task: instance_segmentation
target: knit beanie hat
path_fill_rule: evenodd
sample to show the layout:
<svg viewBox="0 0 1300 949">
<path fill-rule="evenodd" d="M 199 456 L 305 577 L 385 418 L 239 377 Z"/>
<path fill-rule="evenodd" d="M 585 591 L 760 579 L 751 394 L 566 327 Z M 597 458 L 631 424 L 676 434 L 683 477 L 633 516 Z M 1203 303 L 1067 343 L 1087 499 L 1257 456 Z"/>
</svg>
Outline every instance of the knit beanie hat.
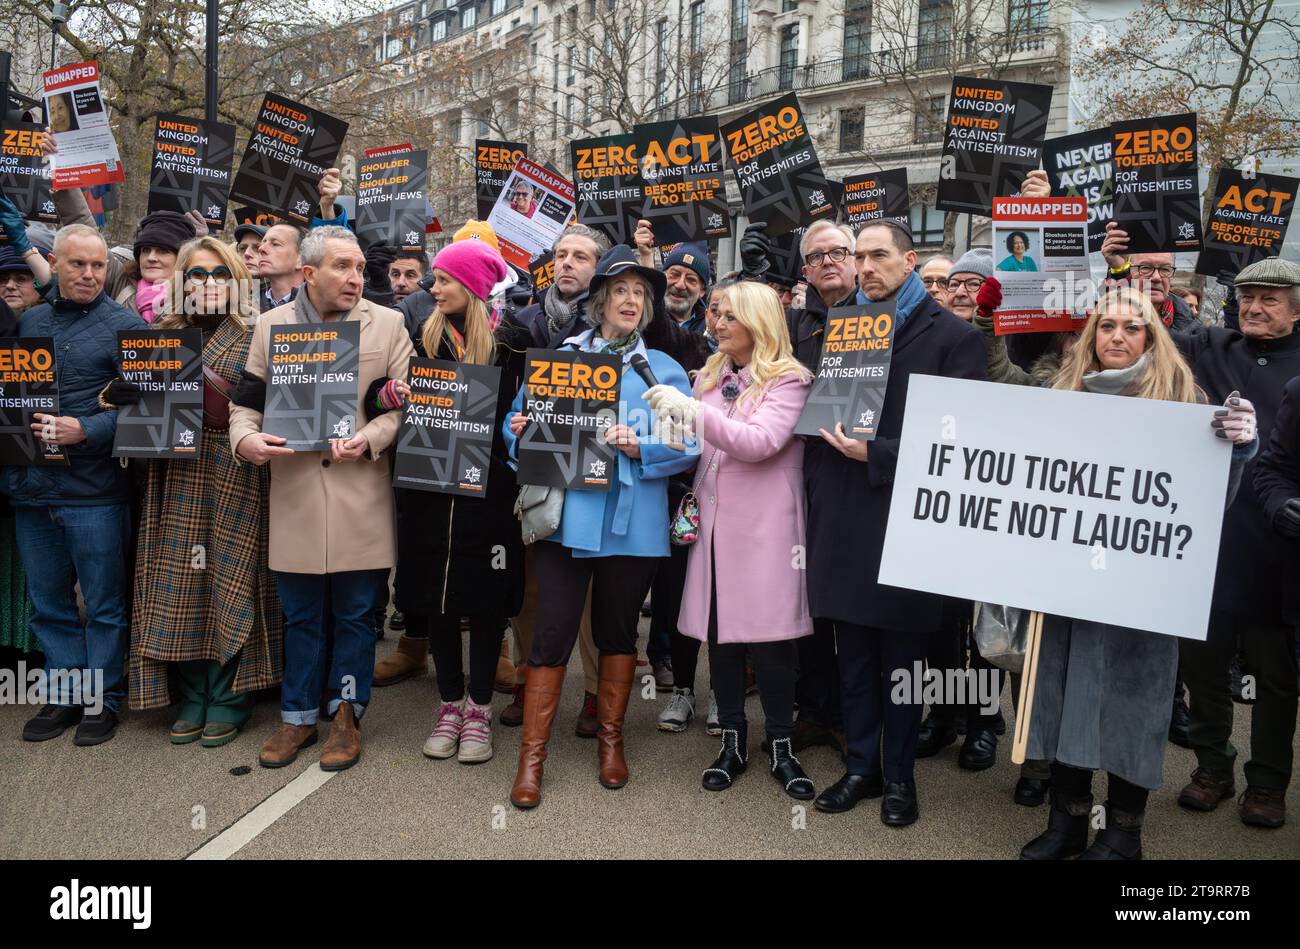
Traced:
<svg viewBox="0 0 1300 949">
<path fill-rule="evenodd" d="M 433 270 L 441 270 L 463 285 L 471 294 L 486 302 L 490 297 L 494 286 L 504 280 L 508 273 L 507 265 L 498 252 L 484 239 L 469 239 L 456 241 L 444 248 L 435 256 L 432 266 Z"/>
<path fill-rule="evenodd" d="M 143 248 L 149 245 L 177 253 L 183 244 L 195 238 L 194 226 L 190 218 L 177 212 L 169 211 L 156 211 L 149 214 L 140 222 L 133 248 L 134 255 L 137 261 Z"/>
<path fill-rule="evenodd" d="M 687 242 L 675 245 L 663 259 L 662 269 L 666 273 L 669 268 L 676 265 L 684 266 L 696 272 L 705 287 L 711 285 L 711 270 L 709 260 L 709 252 L 707 244 L 703 242 Z"/>
<path fill-rule="evenodd" d="M 971 273 L 987 279 L 993 277 L 994 267 L 991 249 L 987 248 L 972 248 L 960 257 L 949 271 L 949 277 L 962 273 Z"/>
<path fill-rule="evenodd" d="M 470 239 L 478 239 L 490 244 L 493 249 L 499 251 L 499 244 L 493 228 L 485 222 L 474 219 L 468 219 L 462 227 L 453 234 L 452 241 L 458 242 Z"/>
</svg>

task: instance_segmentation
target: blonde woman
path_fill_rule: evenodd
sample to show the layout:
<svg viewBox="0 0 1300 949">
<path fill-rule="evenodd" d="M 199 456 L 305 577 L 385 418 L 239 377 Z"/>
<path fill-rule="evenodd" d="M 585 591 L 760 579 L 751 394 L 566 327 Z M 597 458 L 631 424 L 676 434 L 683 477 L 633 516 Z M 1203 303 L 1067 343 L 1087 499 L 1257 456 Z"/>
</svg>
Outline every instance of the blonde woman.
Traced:
<svg viewBox="0 0 1300 949">
<path fill-rule="evenodd" d="M 1143 816 L 1149 792 L 1160 784 L 1180 648 L 1176 637 L 1049 615 L 1044 623 L 1027 757 L 1052 760 L 1051 801 L 1048 829 L 1022 848 L 1021 859 L 1062 859 L 1082 853 L 1082 859 L 1140 859 Z M 1069 350 L 1053 386 L 1058 389 L 1200 404 L 1207 401 L 1145 294 L 1128 287 L 1110 291 L 1099 302 L 1075 346 Z M 1227 438 L 1233 445 L 1228 504 L 1235 493 L 1241 470 L 1258 448 L 1254 407 L 1234 393 L 1223 408 L 1207 412 L 1211 437 Z M 1094 769 L 1108 772 L 1107 818 L 1091 847 L 1087 845 Z"/>
<path fill-rule="evenodd" d="M 173 666 L 180 686 L 180 710 L 169 737 L 174 745 L 198 741 L 207 748 L 232 742 L 252 712 L 252 692 L 279 684 L 282 674 L 282 612 L 267 562 L 269 469 L 233 463 L 227 432 L 230 396 L 243 371 L 258 309 L 252 298 L 252 281 L 242 261 L 224 242 L 205 236 L 180 247 L 175 274 L 154 326 L 163 329 L 195 327 L 203 331 L 203 425 L 196 458 L 178 461 L 156 460 L 147 464 L 137 548 L 129 682 L 132 709 L 162 708 L 173 700 L 167 679 Z M 118 379 L 106 390 L 105 399 L 117 405 L 135 399 L 134 386 Z M 196 569 L 195 556 L 203 556 L 203 569 Z"/>
<path fill-rule="evenodd" d="M 695 491 L 700 507 L 699 537 L 692 546 L 678 627 L 684 635 L 708 643 L 711 675 L 723 736 L 722 751 L 701 778 L 705 790 L 725 791 L 745 769 L 749 755 L 744 707 L 746 652 L 753 658 L 766 724 L 765 748 L 771 759 L 771 772 L 789 796 L 802 800 L 814 798 L 814 786 L 791 751 L 797 659 L 796 640 L 813 632 L 803 574 L 795 559 L 806 541 L 802 441 L 793 433 L 810 389 L 810 375 L 793 355 L 782 308 L 775 292 L 762 283 L 740 282 L 728 287 L 719 300 L 715 333 L 719 348 L 696 376 L 693 400 L 669 386 L 657 386 L 646 395 L 664 430 L 692 423 L 700 444 L 700 466 Z"/>
</svg>

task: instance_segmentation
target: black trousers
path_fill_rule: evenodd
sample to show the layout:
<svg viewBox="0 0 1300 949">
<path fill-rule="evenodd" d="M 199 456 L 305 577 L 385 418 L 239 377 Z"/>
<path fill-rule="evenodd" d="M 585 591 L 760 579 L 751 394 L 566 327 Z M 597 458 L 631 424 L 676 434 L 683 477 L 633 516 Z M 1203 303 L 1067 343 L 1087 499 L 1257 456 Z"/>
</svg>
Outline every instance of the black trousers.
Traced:
<svg viewBox="0 0 1300 949">
<path fill-rule="evenodd" d="M 830 620 L 814 619 L 814 635 L 797 639 L 798 665 L 796 684 L 796 699 L 799 709 L 799 718 L 821 726 L 839 730 L 843 728 L 842 702 L 834 629 L 834 625 Z"/>
<path fill-rule="evenodd" d="M 675 663 L 676 653 L 673 646 L 673 637 L 676 633 L 686 577 L 689 552 L 689 547 L 670 546 L 670 557 L 659 559 L 651 590 L 651 607 L 650 628 L 646 654 L 652 663 L 660 662 L 665 658 L 671 658 Z"/>
<path fill-rule="evenodd" d="M 530 666 L 566 666 L 579 634 L 579 626 L 589 587 L 592 594 L 591 622 L 594 644 L 601 655 L 636 655 L 640 610 L 662 558 L 622 556 L 596 557 L 575 557 L 569 549 L 556 542 L 542 541 L 535 545 L 533 565 L 537 579 L 538 601 L 531 654 L 528 661 Z"/>
<path fill-rule="evenodd" d="M 760 700 L 764 711 L 767 742 L 790 737 L 793 731 L 796 668 L 798 659 L 796 640 L 746 643 L 718 643 L 716 589 L 712 593 L 708 632 L 711 683 L 718 704 L 719 724 L 725 729 L 738 729 L 746 724 L 745 707 L 746 655 L 754 664 Z"/>
<path fill-rule="evenodd" d="M 457 702 L 465 696 L 465 681 L 460 617 L 443 614 L 431 617 L 417 614 L 407 614 L 408 635 L 414 638 L 428 638 L 434 663 L 436 680 L 441 699 L 446 702 Z M 470 617 L 470 652 L 469 695 L 476 704 L 489 704 L 492 697 L 496 670 L 506 618 L 494 615 L 475 615 Z"/>
<path fill-rule="evenodd" d="M 997 675 L 997 693 L 999 697 L 1007 676 L 982 657 L 971 634 L 973 611 L 971 602 L 945 596 L 940 628 L 930 636 L 925 658 L 928 667 L 942 672 L 967 669 L 967 649 L 969 645 L 969 669 L 982 677 Z M 966 691 L 966 702 L 931 706 L 930 714 L 940 722 L 951 723 L 955 721 L 960 709 L 965 708 L 968 728 L 992 728 L 1000 710 L 996 709 L 986 713 L 977 698 L 977 690 L 972 688 Z"/>
<path fill-rule="evenodd" d="M 848 754 L 847 773 L 870 776 L 883 772 L 884 781 L 896 783 L 913 783 L 916 745 L 923 704 L 915 702 L 896 703 L 892 698 L 894 669 L 903 669 L 911 676 L 916 662 L 923 659 L 928 642 L 927 634 L 867 627 L 836 621 L 833 625 L 840 678 L 844 726 Z"/>
<path fill-rule="evenodd" d="M 1107 799 L 1114 808 L 1133 814 L 1144 813 L 1149 793 L 1148 789 L 1137 786 L 1114 774 L 1108 773 Z M 1093 770 L 1077 768 L 1053 761 L 1051 767 L 1053 788 L 1073 797 L 1091 797 Z"/>
</svg>

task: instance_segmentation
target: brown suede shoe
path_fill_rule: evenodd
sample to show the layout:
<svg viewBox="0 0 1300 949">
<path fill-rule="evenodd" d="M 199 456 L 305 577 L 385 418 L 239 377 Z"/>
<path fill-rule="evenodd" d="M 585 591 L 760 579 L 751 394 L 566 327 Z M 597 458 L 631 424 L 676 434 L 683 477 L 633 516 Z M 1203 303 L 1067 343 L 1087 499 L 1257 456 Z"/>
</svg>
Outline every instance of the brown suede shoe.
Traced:
<svg viewBox="0 0 1300 949">
<path fill-rule="evenodd" d="M 524 701 L 525 712 L 517 772 L 510 796 L 512 804 L 521 809 L 529 809 L 540 804 L 543 768 L 553 720 L 557 710 L 566 671 L 564 667 L 530 666 L 525 688 Z"/>
<path fill-rule="evenodd" d="M 524 721 L 524 703 L 525 687 L 522 683 L 513 687 L 513 699 L 510 705 L 503 709 L 498 717 L 498 721 L 505 727 L 519 727 Z"/>
<path fill-rule="evenodd" d="M 1285 821 L 1285 790 L 1248 786 L 1241 796 L 1240 805 L 1240 814 L 1242 822 L 1247 825 L 1273 829 L 1282 827 Z"/>
<path fill-rule="evenodd" d="M 265 742 L 259 754 L 259 765 L 268 768 L 278 768 L 286 766 L 295 761 L 300 750 L 315 743 L 318 733 L 316 725 L 293 725 L 283 722 L 278 731 Z"/>
<path fill-rule="evenodd" d="M 595 738 L 599 729 L 599 723 L 597 717 L 597 696 L 590 692 L 585 692 L 583 705 L 575 726 L 575 734 L 582 738 Z"/>
<path fill-rule="evenodd" d="M 627 783 L 629 775 L 624 753 L 623 725 L 630 694 L 635 677 L 636 661 L 634 656 L 611 655 L 600 657 L 597 701 L 599 780 L 606 789 L 619 789 Z"/>
<path fill-rule="evenodd" d="M 507 638 L 503 638 L 494 683 L 494 691 L 503 694 L 511 694 L 515 689 L 516 669 L 511 659 L 510 646 Z"/>
<path fill-rule="evenodd" d="M 374 687 L 388 687 L 412 677 L 428 674 L 428 667 L 429 644 L 427 639 L 409 637 L 402 634 L 395 651 L 375 664 L 372 683 Z"/>
<path fill-rule="evenodd" d="M 361 742 L 358 723 L 355 717 L 355 712 L 350 702 L 344 701 L 339 706 L 331 726 L 329 736 L 321 753 L 320 766 L 323 771 L 340 771 L 355 765 L 361 756 Z"/>
<path fill-rule="evenodd" d="M 1192 773 L 1191 782 L 1180 791 L 1177 799 L 1180 806 L 1190 810 L 1205 812 L 1213 811 L 1221 801 L 1229 799 L 1235 794 L 1234 778 L 1232 774 L 1221 774 L 1199 766 Z"/>
</svg>

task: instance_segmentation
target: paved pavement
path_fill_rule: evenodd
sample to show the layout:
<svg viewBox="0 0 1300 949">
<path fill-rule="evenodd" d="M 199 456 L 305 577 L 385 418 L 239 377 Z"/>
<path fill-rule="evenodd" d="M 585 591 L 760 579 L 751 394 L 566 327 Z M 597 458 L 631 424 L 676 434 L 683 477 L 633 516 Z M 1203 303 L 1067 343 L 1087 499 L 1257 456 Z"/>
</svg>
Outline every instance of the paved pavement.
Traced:
<svg viewBox="0 0 1300 949">
<path fill-rule="evenodd" d="M 748 700 L 754 766 L 726 793 L 705 792 L 699 785 L 700 771 L 710 763 L 718 747 L 698 719 L 686 734 L 659 733 L 653 723 L 665 699 L 646 700 L 634 692 L 626 729 L 631 782 L 618 792 L 598 785 L 595 742 L 576 738 L 571 728 L 581 701 L 582 683 L 576 651 L 547 761 L 543 805 L 528 813 L 508 804 L 520 731 L 495 726 L 496 758 L 476 767 L 428 760 L 419 752 L 432 724 L 435 689 L 431 675 L 377 691 L 363 726 L 363 760 L 349 771 L 328 776 L 316 766 L 320 742 L 287 768 L 273 771 L 257 767 L 257 750 L 279 721 L 275 701 L 260 702 L 245 734 L 223 749 L 168 744 L 172 710 L 132 714 L 113 741 L 95 748 L 76 748 L 69 732 L 56 741 L 31 745 L 18 739 L 22 723 L 34 710 L 24 706 L 0 706 L 0 858 L 181 858 L 191 855 L 243 858 L 393 857 L 538 857 L 1009 858 L 1045 825 L 1047 808 L 1025 809 L 1010 800 L 1018 769 L 1010 764 L 1010 727 L 994 768 L 974 775 L 957 769 L 956 745 L 917 766 L 922 820 L 906 829 L 884 828 L 872 801 L 845 815 L 825 815 L 786 797 L 767 773 L 758 747 L 762 718 L 756 695 Z M 1174 797 L 1195 764 L 1191 752 L 1171 745 L 1166 758 L 1164 787 L 1151 797 L 1144 849 L 1151 858 L 1300 858 L 1300 795 L 1294 784 L 1288 798 L 1291 823 L 1277 832 L 1246 828 L 1229 804 L 1206 816 L 1179 809 Z M 829 749 L 815 748 L 800 757 L 820 790 L 841 776 L 840 761 Z M 1238 705 L 1234 740 L 1248 748 L 1248 715 Z M 382 656 L 396 645 L 393 634 L 378 647 Z M 1096 793 L 1104 798 L 1104 778 L 1097 779 Z M 497 695 L 497 710 L 509 700 Z"/>
</svg>

